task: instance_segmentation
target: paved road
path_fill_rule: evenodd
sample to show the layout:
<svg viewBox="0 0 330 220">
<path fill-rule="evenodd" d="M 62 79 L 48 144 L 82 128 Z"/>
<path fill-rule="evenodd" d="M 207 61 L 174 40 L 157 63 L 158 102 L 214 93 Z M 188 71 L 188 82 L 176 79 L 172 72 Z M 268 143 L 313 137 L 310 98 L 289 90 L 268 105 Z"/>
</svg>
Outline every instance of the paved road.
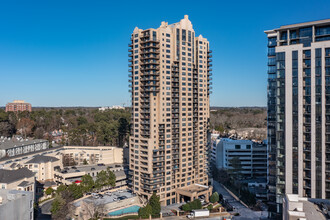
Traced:
<svg viewBox="0 0 330 220">
<path fill-rule="evenodd" d="M 50 220 L 51 218 L 51 212 L 50 212 L 52 201 L 53 203 L 53 199 L 51 200 L 49 200 L 41 204 L 39 208 L 39 213 L 37 219 L 38 220 Z"/>
<path fill-rule="evenodd" d="M 247 208 L 238 201 L 230 194 L 229 194 L 227 190 L 221 186 L 218 182 L 214 181 L 213 182 L 213 186 L 216 192 L 221 193 L 226 200 L 236 209 L 234 212 L 237 212 L 241 215 L 239 216 L 233 216 L 233 218 L 231 219 L 246 220 L 255 219 L 259 219 L 262 217 L 266 217 L 267 215 L 267 213 L 266 212 L 254 211 L 248 208 Z"/>
</svg>

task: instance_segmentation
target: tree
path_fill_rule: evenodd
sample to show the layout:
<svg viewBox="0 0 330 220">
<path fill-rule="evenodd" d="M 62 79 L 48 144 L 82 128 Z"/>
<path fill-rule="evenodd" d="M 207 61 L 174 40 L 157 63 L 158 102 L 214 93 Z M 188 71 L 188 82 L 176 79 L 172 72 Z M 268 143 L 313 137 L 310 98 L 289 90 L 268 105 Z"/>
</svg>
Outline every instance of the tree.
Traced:
<svg viewBox="0 0 330 220">
<path fill-rule="evenodd" d="M 201 209 L 202 207 L 201 201 L 198 199 L 196 199 L 190 203 L 191 209 L 193 210 L 197 209 Z"/>
<path fill-rule="evenodd" d="M 15 133 L 15 129 L 13 125 L 11 123 L 4 121 L 6 122 L 0 122 L 0 136 L 10 137 L 11 136 Z"/>
<path fill-rule="evenodd" d="M 117 186 L 116 185 L 116 174 L 115 176 L 114 172 L 111 171 L 110 168 L 107 168 L 107 174 L 108 178 L 107 185 L 113 187 Z"/>
<path fill-rule="evenodd" d="M 118 137 L 119 147 L 122 147 L 124 143 L 124 140 L 128 132 L 129 128 L 129 124 L 125 118 L 120 118 L 119 121 L 118 133 Z"/>
<path fill-rule="evenodd" d="M 51 195 L 54 191 L 55 190 L 51 187 L 50 187 L 48 188 L 47 188 L 45 192 L 46 194 L 47 195 Z"/>
<path fill-rule="evenodd" d="M 76 119 L 77 121 L 78 126 L 83 125 L 88 123 L 87 119 L 85 117 L 81 116 L 80 116 Z"/>
<path fill-rule="evenodd" d="M 61 194 L 63 192 L 67 190 L 67 186 L 62 184 L 58 186 L 56 192 L 57 194 Z"/>
<path fill-rule="evenodd" d="M 103 186 L 107 185 L 108 181 L 108 176 L 106 171 L 103 170 L 99 172 L 96 177 L 95 185 L 97 189 L 101 189 Z"/>
<path fill-rule="evenodd" d="M 210 203 L 207 207 L 207 208 L 210 212 L 213 208 L 213 205 L 211 204 Z"/>
<path fill-rule="evenodd" d="M 152 216 L 154 217 L 158 217 L 160 215 L 161 209 L 160 200 L 159 196 L 157 196 L 155 192 L 154 192 L 152 196 L 150 197 L 149 202 L 149 203 L 152 208 Z"/>
<path fill-rule="evenodd" d="M 212 194 L 210 198 L 210 202 L 215 203 L 219 201 L 219 194 L 216 192 Z"/>
<path fill-rule="evenodd" d="M 83 160 L 83 165 L 88 165 L 88 163 L 86 159 Z"/>
<path fill-rule="evenodd" d="M 241 173 L 242 167 L 241 161 L 239 157 L 236 156 L 229 160 L 230 164 L 231 165 L 233 169 L 231 171 L 234 176 L 239 177 Z"/>
<path fill-rule="evenodd" d="M 60 211 L 63 207 L 65 205 L 65 201 L 64 200 L 60 195 L 56 195 L 56 196 L 53 202 L 52 203 L 51 208 L 50 212 L 51 211 L 53 217 L 57 216 L 59 215 Z"/>
<path fill-rule="evenodd" d="M 190 204 L 191 203 L 187 203 L 183 205 L 182 208 L 183 210 L 187 212 L 187 211 L 191 211 L 192 210 Z"/>
<path fill-rule="evenodd" d="M 94 183 L 95 185 L 93 178 L 89 175 L 87 174 L 83 176 L 82 179 L 82 183 L 81 181 L 80 185 L 82 188 L 83 192 L 90 192 L 94 186 Z"/>
<path fill-rule="evenodd" d="M 201 201 L 198 199 L 193 200 L 195 201 L 189 202 L 187 203 L 182 206 L 182 209 L 185 211 L 189 211 L 199 209 L 203 208 L 202 207 Z"/>
<path fill-rule="evenodd" d="M 82 197 L 83 195 L 83 191 L 81 186 L 76 184 L 77 183 L 72 183 L 74 184 L 70 184 L 68 187 L 68 191 L 71 192 L 72 195 L 74 199 L 77 199 Z"/>
<path fill-rule="evenodd" d="M 139 217 L 144 218 L 149 218 L 149 217 L 152 213 L 152 208 L 150 204 L 148 204 L 144 207 L 139 209 L 138 213 Z"/>
<path fill-rule="evenodd" d="M 34 137 L 38 139 L 42 139 L 44 136 L 45 132 L 43 128 L 42 127 L 38 127 L 34 132 Z"/>
<path fill-rule="evenodd" d="M 93 202 L 89 202 L 89 203 L 82 201 L 81 205 L 81 209 L 84 210 L 84 218 L 82 219 L 96 220 L 100 219 L 101 215 L 102 216 L 105 211 L 105 204 L 96 204 Z"/>
<path fill-rule="evenodd" d="M 24 138 L 26 138 L 31 132 L 34 125 L 34 121 L 30 120 L 32 119 L 27 118 L 23 118 L 19 120 L 17 124 L 17 129 L 23 136 L 24 134 Z"/>
</svg>

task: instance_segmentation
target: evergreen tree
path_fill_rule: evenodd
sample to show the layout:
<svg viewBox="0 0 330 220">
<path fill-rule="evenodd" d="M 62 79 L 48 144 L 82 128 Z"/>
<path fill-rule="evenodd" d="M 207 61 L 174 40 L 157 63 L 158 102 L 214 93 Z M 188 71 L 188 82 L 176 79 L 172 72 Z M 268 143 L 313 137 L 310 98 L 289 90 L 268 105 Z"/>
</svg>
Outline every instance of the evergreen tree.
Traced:
<svg viewBox="0 0 330 220">
<path fill-rule="evenodd" d="M 152 193 L 154 194 L 150 197 L 149 202 L 149 203 L 152 208 L 152 216 L 154 217 L 158 217 L 160 215 L 161 209 L 160 200 L 159 196 L 156 195 L 156 193 Z"/>
</svg>

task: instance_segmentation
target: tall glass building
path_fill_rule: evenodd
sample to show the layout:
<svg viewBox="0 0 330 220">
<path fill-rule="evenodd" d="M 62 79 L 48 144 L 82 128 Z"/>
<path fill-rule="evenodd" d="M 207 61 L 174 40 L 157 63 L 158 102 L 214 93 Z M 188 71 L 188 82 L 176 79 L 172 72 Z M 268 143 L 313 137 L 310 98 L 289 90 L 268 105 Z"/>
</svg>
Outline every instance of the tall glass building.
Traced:
<svg viewBox="0 0 330 220">
<path fill-rule="evenodd" d="M 281 203 L 285 193 L 298 194 L 305 197 L 330 199 L 330 19 L 283 26 L 277 29 L 266 31 L 268 39 L 268 140 L 269 153 L 268 174 L 270 210 L 274 213 L 281 213 Z"/>
</svg>

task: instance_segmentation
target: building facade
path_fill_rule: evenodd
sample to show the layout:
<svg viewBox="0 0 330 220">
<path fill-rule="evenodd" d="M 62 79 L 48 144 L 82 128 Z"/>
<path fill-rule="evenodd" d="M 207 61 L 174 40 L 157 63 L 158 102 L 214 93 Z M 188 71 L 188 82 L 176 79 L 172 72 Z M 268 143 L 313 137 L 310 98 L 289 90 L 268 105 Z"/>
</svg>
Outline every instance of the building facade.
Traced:
<svg viewBox="0 0 330 220">
<path fill-rule="evenodd" d="M 65 146 L 61 152 L 61 153 L 63 157 L 63 162 L 65 166 L 80 165 L 82 165 L 87 162 L 90 165 L 100 163 L 104 163 L 108 164 L 113 163 L 123 163 L 123 148 L 116 147 L 110 146 L 94 146 L 90 147 L 86 146 Z"/>
<path fill-rule="evenodd" d="M 44 150 L 49 148 L 49 142 L 48 140 L 38 139 L 23 139 L 22 137 L 18 136 L 12 137 L 14 138 L 9 138 L 1 136 L 0 139 L 0 158 L 12 157 L 38 151 Z"/>
<path fill-rule="evenodd" d="M 48 156 L 40 155 L 36 155 L 34 158 L 24 163 L 24 167 L 28 168 L 30 170 L 35 173 L 36 180 L 40 182 L 41 183 L 43 183 L 47 181 L 53 181 L 54 179 L 54 173 L 55 169 L 59 169 L 63 168 L 63 166 L 61 158 L 59 158 Z"/>
<path fill-rule="evenodd" d="M 212 152 L 213 161 L 215 162 L 216 168 L 221 169 L 233 169 L 231 160 L 236 157 L 238 158 L 242 167 L 241 174 L 246 177 L 257 178 L 265 178 L 267 175 L 267 145 L 259 143 L 254 142 L 250 140 L 235 140 L 227 138 L 222 138 L 215 142 L 217 144 L 215 148 Z"/>
<path fill-rule="evenodd" d="M 29 103 L 24 102 L 26 101 L 20 100 L 15 100 L 11 103 L 7 103 L 6 106 L 6 112 L 14 112 L 27 111 L 31 112 L 32 110 L 32 105 Z"/>
<path fill-rule="evenodd" d="M 133 191 L 145 197 L 150 197 L 154 191 L 159 195 L 162 204 L 170 204 L 178 202 L 176 198 L 177 189 L 195 184 L 208 185 L 207 166 L 207 135 L 209 124 L 209 103 L 211 67 L 211 51 L 207 39 L 201 36 L 195 37 L 195 32 L 189 19 L 186 15 L 180 22 L 170 25 L 166 22 L 162 22 L 160 27 L 156 29 L 151 28 L 143 30 L 136 27 L 131 35 L 130 52 L 130 70 L 129 80 L 131 89 L 132 107 L 132 127 L 130 139 L 130 152 L 129 159 L 130 177 Z"/>
<path fill-rule="evenodd" d="M 281 212 L 281 204 L 285 193 L 298 195 L 304 197 L 330 199 L 330 73 L 330 19 L 283 26 L 277 29 L 266 31 L 268 39 L 268 135 L 269 157 L 269 200 L 278 206 L 273 207 L 272 212 Z"/>
</svg>

